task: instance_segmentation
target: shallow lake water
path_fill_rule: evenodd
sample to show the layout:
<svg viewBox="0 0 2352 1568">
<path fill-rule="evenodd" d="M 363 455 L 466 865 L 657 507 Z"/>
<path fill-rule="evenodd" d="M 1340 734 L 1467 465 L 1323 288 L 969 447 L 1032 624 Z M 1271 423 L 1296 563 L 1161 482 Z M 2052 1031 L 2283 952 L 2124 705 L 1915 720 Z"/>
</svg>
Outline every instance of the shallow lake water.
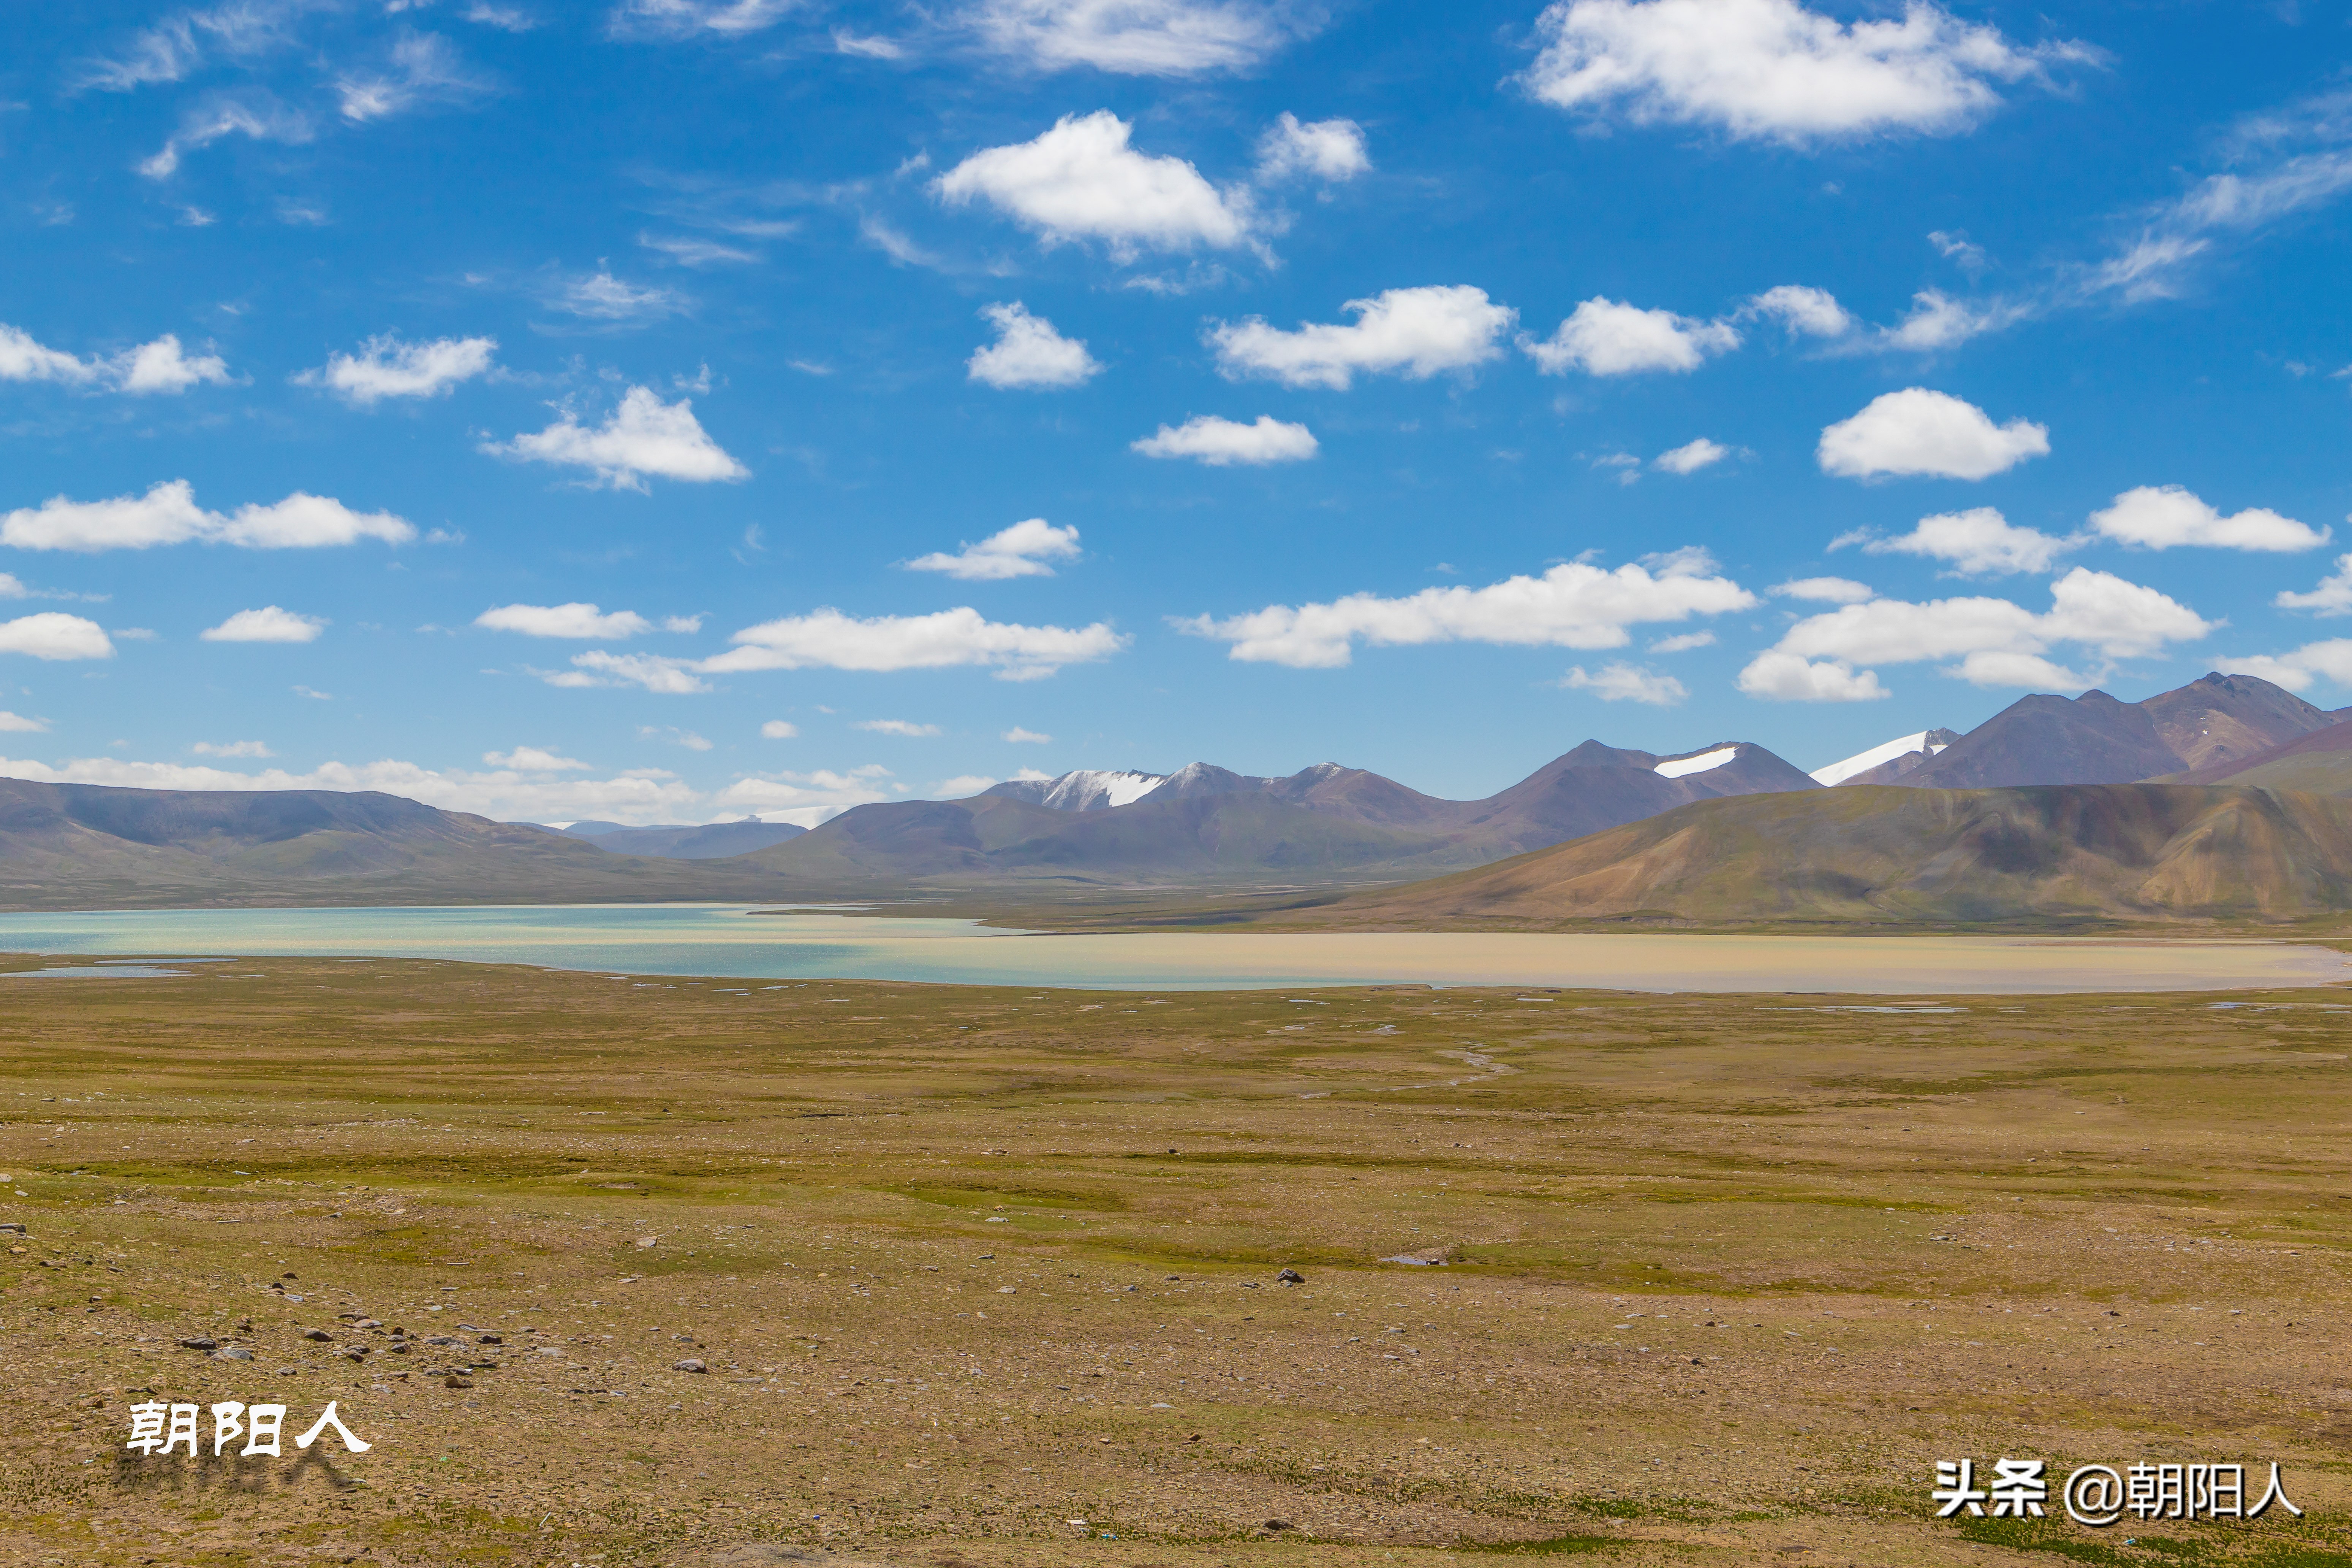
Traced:
<svg viewBox="0 0 2352 1568">
<path fill-rule="evenodd" d="M 956 919 L 866 917 L 839 910 L 699 904 L 294 910 L 159 910 L 0 914 L 0 950 L 49 955 L 205 955 L 425 958 L 648 974 L 800 980 L 819 978 L 1150 991 L 1405 983 L 1677 992 L 1915 994 L 2200 990 L 2317 985 L 2352 982 L 2352 955 L 2293 942 L 1992 937 L 1816 937 L 1670 934 L 1171 932 L 1059 935 L 1003 931 Z"/>
</svg>

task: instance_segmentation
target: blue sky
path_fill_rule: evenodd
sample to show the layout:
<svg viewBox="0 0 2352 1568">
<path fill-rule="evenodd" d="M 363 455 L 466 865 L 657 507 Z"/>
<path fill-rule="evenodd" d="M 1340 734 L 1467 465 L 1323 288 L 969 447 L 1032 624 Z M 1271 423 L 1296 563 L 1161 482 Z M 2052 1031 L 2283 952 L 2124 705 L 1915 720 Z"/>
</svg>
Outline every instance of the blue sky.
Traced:
<svg viewBox="0 0 2352 1568">
<path fill-rule="evenodd" d="M 2266 675 L 2331 708 L 2352 701 L 2347 244 L 2352 235 L 2352 29 L 2343 5 L 1806 7 L 1786 0 L 1305 5 L 1246 0 L 964 0 L 917 8 L 780 0 L 385 0 L 16 8 L 0 80 L 0 773 L 162 787 L 377 787 L 506 818 L 822 817 L 861 800 L 962 792 L 1024 771 L 1217 763 L 1267 773 L 1334 759 L 1454 797 L 1493 792 L 1588 736 L 1666 752 L 1749 738 L 1809 768 L 1921 727 L 1967 728 L 2032 689 L 2147 696 L 2217 667 Z"/>
</svg>

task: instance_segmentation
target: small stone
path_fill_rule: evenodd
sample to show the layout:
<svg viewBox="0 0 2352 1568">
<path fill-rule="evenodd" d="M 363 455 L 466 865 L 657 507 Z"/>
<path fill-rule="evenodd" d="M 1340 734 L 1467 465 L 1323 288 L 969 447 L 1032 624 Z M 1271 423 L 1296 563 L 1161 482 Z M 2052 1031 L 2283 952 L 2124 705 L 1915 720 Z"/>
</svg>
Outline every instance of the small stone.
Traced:
<svg viewBox="0 0 2352 1568">
<path fill-rule="evenodd" d="M 1265 1521 L 1264 1527 L 1266 1531 L 1278 1532 L 1295 1528 L 1292 1524 L 1287 1521 L 1276 1519 Z"/>
<path fill-rule="evenodd" d="M 382 1327 L 381 1322 L 377 1320 L 363 1317 L 357 1320 L 353 1324 L 355 1328 L 363 1330 Z"/>
<path fill-rule="evenodd" d="M 453 1389 L 467 1389 L 475 1386 L 469 1378 L 452 1373 L 445 1378 L 443 1386 Z"/>
<path fill-rule="evenodd" d="M 364 1359 L 370 1352 L 370 1347 L 361 1344 L 352 1344 L 339 1347 L 337 1353 L 348 1359 L 358 1361 Z"/>
<path fill-rule="evenodd" d="M 486 1345 L 502 1344 L 502 1335 L 491 1333 L 478 1335 L 478 1342 Z"/>
<path fill-rule="evenodd" d="M 224 1347 L 213 1352 L 212 1359 L 226 1361 L 250 1361 L 254 1358 L 251 1351 L 243 1347 L 231 1345 Z"/>
<path fill-rule="evenodd" d="M 217 1348 L 217 1342 L 209 1337 L 197 1336 L 181 1339 L 177 1342 L 180 1347 L 205 1352 L 211 1352 Z"/>
<path fill-rule="evenodd" d="M 1286 1285 L 1298 1285 L 1306 1282 L 1305 1276 L 1294 1268 L 1286 1266 L 1276 1276 L 1277 1282 Z"/>
<path fill-rule="evenodd" d="M 0 1232 L 10 1233 L 21 1236 L 28 1234 L 27 1227 L 25 1222 L 0 1222 Z"/>
<path fill-rule="evenodd" d="M 692 1373 L 707 1373 L 709 1368 L 702 1360 L 695 1358 L 685 1358 L 675 1363 L 673 1370 Z"/>
<path fill-rule="evenodd" d="M 332 1335 L 324 1331 L 316 1328 L 304 1331 L 301 1337 L 310 1341 L 323 1342 L 331 1342 Z"/>
</svg>

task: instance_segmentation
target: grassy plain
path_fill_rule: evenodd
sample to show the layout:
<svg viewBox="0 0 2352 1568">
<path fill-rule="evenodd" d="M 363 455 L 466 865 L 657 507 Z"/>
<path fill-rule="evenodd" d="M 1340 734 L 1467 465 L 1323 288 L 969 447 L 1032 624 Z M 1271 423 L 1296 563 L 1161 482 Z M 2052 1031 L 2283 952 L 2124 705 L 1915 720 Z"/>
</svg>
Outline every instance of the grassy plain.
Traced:
<svg viewBox="0 0 2352 1568">
<path fill-rule="evenodd" d="M 13 1405 L 0 1426 L 0 1562 L 83 1568 L 360 1562 L 391 1568 L 861 1562 L 916 1568 L 1433 1568 L 1559 1557 L 1605 1563 L 2352 1564 L 2352 1376 L 2342 1362 L 2351 1241 L 2352 1011 L 2336 993 L 1955 1000 L 1389 990 L 1148 994 L 614 978 L 446 963 L 275 960 L 198 965 L 187 979 L 0 980 L 0 1353 Z M 2080 1462 L 2277 1461 L 2304 1516 L 2236 1524 L 1936 1521 L 1927 1495 L 1937 1459 Z M 125 1456 L 130 1405 L 148 1399 L 289 1403 L 290 1435 L 331 1400 L 373 1449 L 251 1460 Z"/>
</svg>

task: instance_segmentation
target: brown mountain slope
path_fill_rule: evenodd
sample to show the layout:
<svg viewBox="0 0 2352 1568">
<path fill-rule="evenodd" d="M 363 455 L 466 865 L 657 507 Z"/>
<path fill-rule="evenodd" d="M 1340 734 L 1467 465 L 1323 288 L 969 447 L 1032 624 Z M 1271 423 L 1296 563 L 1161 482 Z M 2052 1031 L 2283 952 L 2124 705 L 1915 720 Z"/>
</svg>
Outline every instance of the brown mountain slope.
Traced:
<svg viewBox="0 0 2352 1568">
<path fill-rule="evenodd" d="M 2154 721 L 2141 705 L 2126 703 L 2095 689 L 2074 700 L 2044 693 L 2024 697 L 1903 777 L 1905 785 L 1925 788 L 1969 789 L 2034 784 L 2103 784 L 2140 780 L 2178 771 L 2181 761 L 2159 736 Z"/>
<path fill-rule="evenodd" d="M 1543 927 L 1632 918 L 1732 926 L 1767 922 L 2025 925 L 2115 921 L 2298 921 L 2352 910 L 2352 802 L 2244 788 L 2129 784 L 1953 791 L 1881 786 L 1713 800 L 1472 871 L 1351 897 L 1297 918 L 1304 924 L 1353 927 Z"/>
<path fill-rule="evenodd" d="M 620 856 L 552 832 L 438 809 L 390 795 L 325 792 L 180 792 L 49 784 L 0 778 L 0 907 L 96 908 L 210 904 L 404 904 L 767 897 L 781 886 L 776 878 L 737 864 L 683 863 Z"/>
<path fill-rule="evenodd" d="M 2180 688 L 2146 700 L 2137 705 L 2150 717 L 2159 739 L 2189 770 L 2201 770 L 2235 760 L 2241 761 L 2336 724 L 2338 719 L 2275 685 L 2254 677 L 2215 672 Z"/>
<path fill-rule="evenodd" d="M 2165 782 L 2188 784 L 2229 784 L 2331 795 L 2352 795 L 2352 722 L 2338 722 L 2247 756 L 2219 761 L 2173 776 Z"/>
</svg>

